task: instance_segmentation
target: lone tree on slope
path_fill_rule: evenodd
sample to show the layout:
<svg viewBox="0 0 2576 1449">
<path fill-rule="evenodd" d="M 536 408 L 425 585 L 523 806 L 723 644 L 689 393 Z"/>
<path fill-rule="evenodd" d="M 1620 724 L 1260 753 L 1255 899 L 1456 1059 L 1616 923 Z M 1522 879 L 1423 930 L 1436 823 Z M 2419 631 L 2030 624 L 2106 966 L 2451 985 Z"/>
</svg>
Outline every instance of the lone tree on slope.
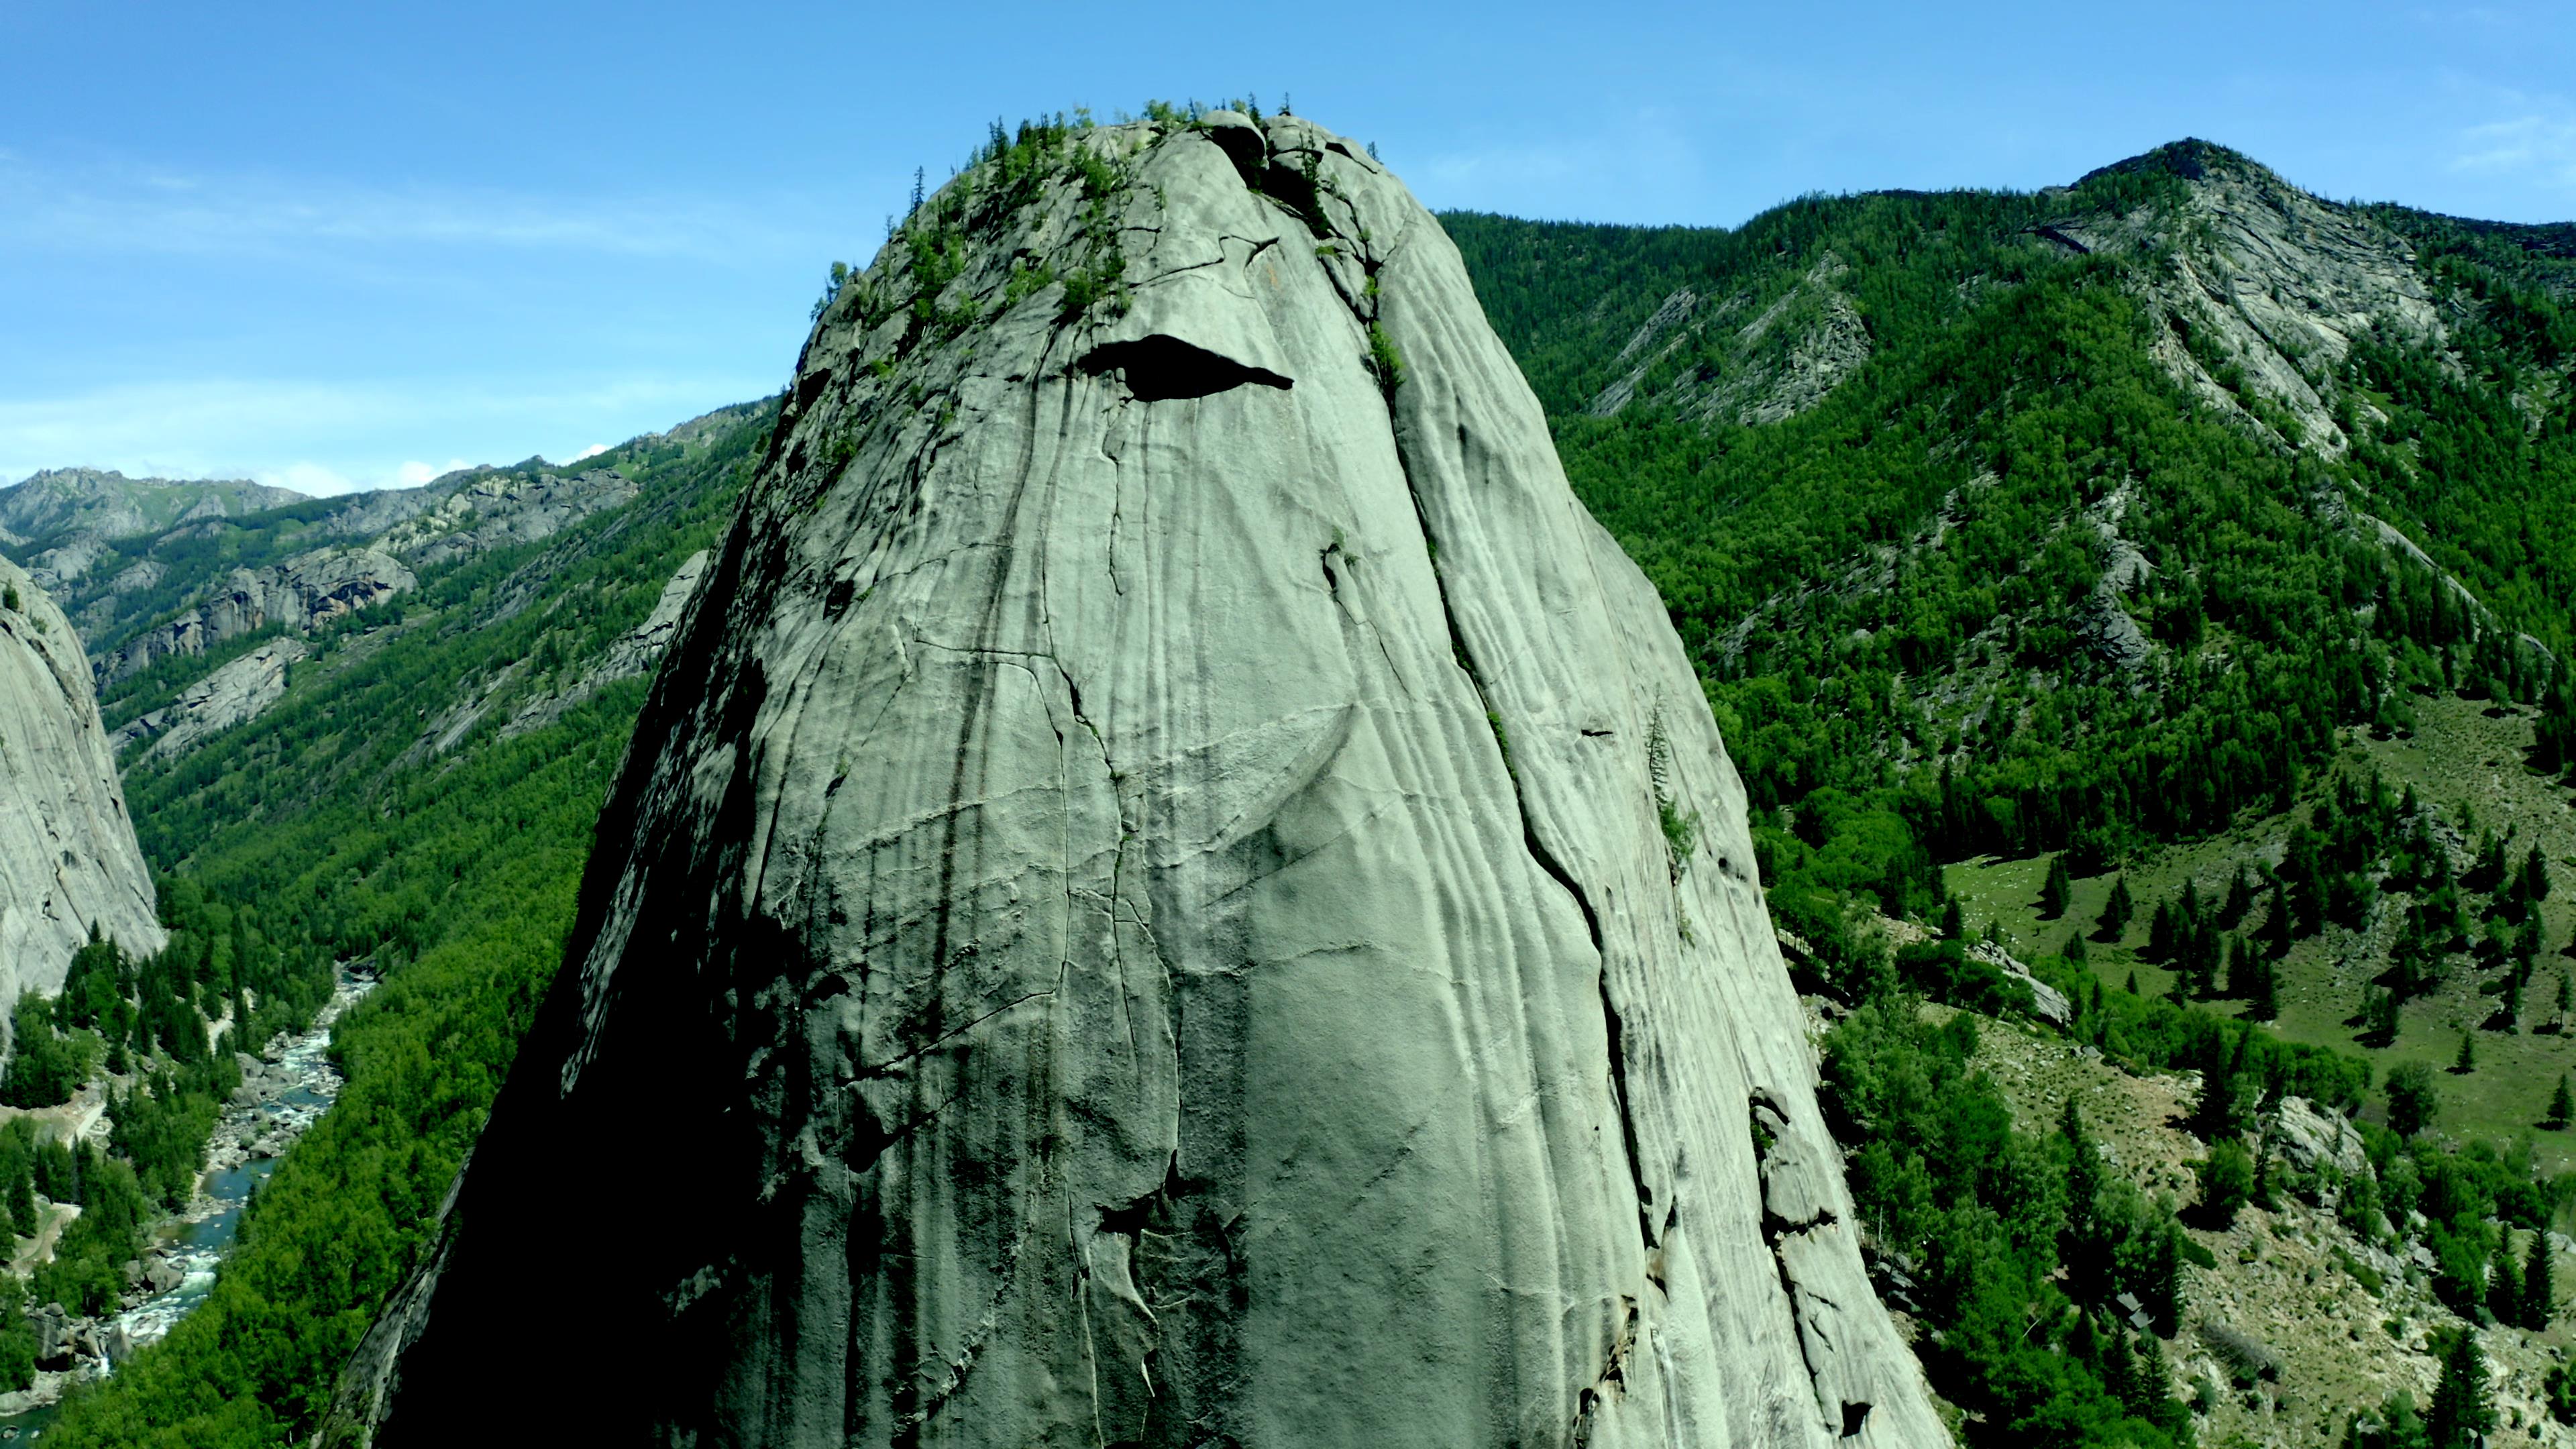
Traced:
<svg viewBox="0 0 2576 1449">
<path fill-rule="evenodd" d="M 2431 1071 L 2419 1062 L 2401 1065 L 2390 1072 L 2386 1084 L 2389 1126 L 2403 1138 L 2412 1138 L 2429 1126 L 2438 1110 Z"/>
</svg>

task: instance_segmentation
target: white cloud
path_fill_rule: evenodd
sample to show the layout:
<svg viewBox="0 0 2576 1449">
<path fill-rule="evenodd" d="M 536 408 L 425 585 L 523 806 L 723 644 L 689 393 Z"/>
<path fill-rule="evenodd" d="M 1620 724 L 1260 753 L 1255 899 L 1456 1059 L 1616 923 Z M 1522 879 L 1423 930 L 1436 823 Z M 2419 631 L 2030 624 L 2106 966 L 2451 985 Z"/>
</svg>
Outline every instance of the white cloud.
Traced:
<svg viewBox="0 0 2576 1449">
<path fill-rule="evenodd" d="M 2454 171 L 2559 186 L 2576 186 L 2576 102 L 2554 95 L 2533 95 L 2507 90 L 2490 93 L 2485 99 L 2489 113 L 2504 112 L 2502 118 L 2463 128 L 2456 135 L 2456 149 L 2449 164 Z"/>
<path fill-rule="evenodd" d="M 420 461 L 405 461 L 395 469 L 393 484 L 400 487 L 418 487 L 448 473 L 472 466 L 466 459 L 452 458 L 442 466 Z"/>
<path fill-rule="evenodd" d="M 130 476 L 256 478 L 318 494 L 419 484 L 478 458 L 500 463 L 529 457 L 528 439 L 572 431 L 623 438 L 671 425 L 713 407 L 762 395 L 766 387 L 746 378 L 599 377 L 525 387 L 500 376 L 467 380 L 413 379 L 381 383 L 343 383 L 290 379 L 193 378 L 124 385 L 53 397 L 0 398 L 0 482 L 14 481 L 42 468 L 81 465 L 120 469 Z"/>
<path fill-rule="evenodd" d="M 2533 114 L 2469 128 L 2462 133 L 2463 151 L 2453 159 L 2455 170 L 2530 175 L 2564 184 L 2576 184 L 2576 120 Z"/>
<path fill-rule="evenodd" d="M 603 443 L 593 443 L 573 455 L 569 461 L 577 462 L 601 455 L 608 451 L 610 445 Z"/>
<path fill-rule="evenodd" d="M 570 200 L 491 189 L 422 186 L 381 188 L 324 180 L 290 180 L 256 173 L 186 176 L 130 165 L 47 166 L 0 148 L 0 243 L 34 249 L 150 254 L 300 256 L 320 247 L 378 248 L 408 244 L 448 248 L 498 248 L 736 261 L 775 245 L 806 246 L 812 240 L 778 226 L 765 214 L 686 195 L 632 196 Z"/>
<path fill-rule="evenodd" d="M 256 475 L 256 481 L 273 486 L 282 487 L 311 496 L 332 496 L 349 492 L 359 486 L 344 474 L 318 463 L 299 461 L 274 470 L 264 470 Z"/>
</svg>

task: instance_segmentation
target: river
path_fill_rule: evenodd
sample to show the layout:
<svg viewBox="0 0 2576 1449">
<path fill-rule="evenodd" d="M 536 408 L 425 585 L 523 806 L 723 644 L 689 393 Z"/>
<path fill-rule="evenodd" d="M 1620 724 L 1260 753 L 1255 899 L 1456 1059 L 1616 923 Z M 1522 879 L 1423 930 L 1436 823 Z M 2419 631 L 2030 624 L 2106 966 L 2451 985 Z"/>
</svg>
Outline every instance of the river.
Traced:
<svg viewBox="0 0 2576 1449">
<path fill-rule="evenodd" d="M 220 1261 L 236 1240 L 242 1212 L 274 1170 L 284 1149 L 320 1119 L 345 1083 L 327 1057 L 332 1027 L 342 1014 L 377 984 L 373 978 L 343 974 L 333 996 L 309 1030 L 291 1039 L 259 1079 L 271 1085 L 250 1103 L 227 1106 L 210 1139 L 209 1170 L 200 1181 L 198 1196 L 182 1213 L 159 1224 L 143 1259 L 175 1282 L 108 1319 L 109 1339 L 120 1329 L 129 1351 L 158 1340 L 211 1293 Z M 37 1441 L 56 1414 L 56 1405 L 49 1401 L 0 1417 L 0 1444 Z M 50 1399 L 74 1379 L 94 1375 L 78 1369 L 72 1374 L 40 1374 L 36 1395 Z"/>
</svg>

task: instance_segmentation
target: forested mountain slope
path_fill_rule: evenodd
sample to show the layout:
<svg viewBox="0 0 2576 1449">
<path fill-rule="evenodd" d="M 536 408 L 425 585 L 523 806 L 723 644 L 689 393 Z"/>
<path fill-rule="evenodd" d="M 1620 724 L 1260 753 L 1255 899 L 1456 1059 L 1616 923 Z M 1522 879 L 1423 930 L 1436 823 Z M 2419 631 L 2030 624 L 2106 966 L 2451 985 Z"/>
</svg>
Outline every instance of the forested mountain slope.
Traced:
<svg viewBox="0 0 2576 1449">
<path fill-rule="evenodd" d="M 328 993 L 335 962 L 354 962 L 383 978 L 338 1024 L 332 1051 L 349 1082 L 334 1108 L 281 1162 L 246 1216 L 213 1295 L 167 1337 L 68 1403 L 48 1444 L 271 1445 L 305 1433 L 469 1146 L 560 953 L 573 894 L 611 771 L 622 756 L 643 688 L 750 463 L 768 437 L 774 405 L 733 409 L 590 459 L 587 474 L 619 479 L 620 499 L 593 510 L 562 510 L 533 542 L 508 530 L 528 510 L 489 506 L 496 490 L 541 479 L 544 469 L 483 470 L 427 500 L 374 499 L 368 531 L 346 513 L 288 514 L 321 533 L 340 518 L 357 547 L 401 552 L 417 562 L 415 586 L 276 641 L 298 649 L 260 709 L 201 731 L 185 750 L 127 749 L 125 777 L 145 850 L 161 873 L 172 951 L 120 968 L 130 1000 L 93 1023 L 90 1007 L 64 1007 L 62 1029 L 124 1038 L 118 1012 L 146 1017 L 134 1077 L 182 1114 L 222 1099 L 197 1035 L 153 1028 L 166 992 L 203 1005 L 205 1019 L 239 1019 L 235 980 L 253 984 L 250 1030 L 233 1042 L 306 1018 Z M 203 1125 L 132 1163 L 149 1194 L 166 1173 L 180 1202 L 203 1159 Z M 105 1240 L 66 1247 L 111 1254 L 101 1292 L 110 1307 L 132 1242 Z M 190 693 L 172 659 L 126 709 Z M 245 539 L 280 526 L 274 514 L 228 521 Z M 431 554 L 423 545 L 489 528 L 472 547 Z M 481 510 L 446 510 L 442 500 L 480 496 Z"/>
<path fill-rule="evenodd" d="M 2511 232 L 2467 232 L 2409 212 L 2331 208 L 2223 149 L 2188 141 L 2048 193 L 1875 194 L 1796 202 L 1730 232 L 1632 232 L 1450 215 L 1489 309 L 1556 415 L 1561 452 L 1584 499 L 1647 566 L 1741 740 L 1756 800 L 1773 812 L 1772 865 L 1799 923 L 1832 934 L 1824 900 L 1864 890 L 1893 915 L 1936 908 L 1932 855 L 2070 848 L 2089 861 L 2223 826 L 2251 806 L 2286 801 L 2344 723 L 2405 727 L 2411 687 L 2460 685 L 2530 702 L 2553 689 L 2576 601 L 2576 444 L 2569 408 L 2576 321 L 2552 299 L 2576 264 L 2514 249 Z M 1828 386 L 1789 365 L 1855 317 L 1867 324 Z M 1752 422 L 1709 403 L 1721 393 L 1775 419 Z"/>
<path fill-rule="evenodd" d="M 2329 1442 L 2392 1418 L 2381 1392 L 2430 1389 L 2463 1321 L 2481 1322 L 2514 1428 L 2538 1435 L 2570 1386 L 2541 1372 L 2566 1347 L 2563 1326 L 2512 1341 L 2524 1309 L 2493 1294 L 2568 1200 L 2552 1085 L 2571 1068 L 2560 881 L 2576 863 L 2563 771 L 2576 757 L 2564 666 L 2576 623 L 2576 271 L 2561 227 L 2517 227 L 2319 201 L 2238 153 L 2193 140 L 2039 193 L 1889 193 L 1797 200 L 1730 231 L 1593 227 L 1447 215 L 1486 308 L 1543 397 L 1576 490 L 1657 583 L 1746 774 L 1768 897 L 1821 1008 L 1866 1022 L 1828 1037 L 1830 1085 L 1874 1245 L 1922 1317 L 1926 1361 L 1975 1442 L 2136 1442 L 2243 1434 L 2252 1442 Z M 2139 1161 L 2106 1176 L 2083 1163 L 2101 1140 L 2033 1079 L 1978 1074 L 1994 1057 L 1902 1005 L 1924 996 L 2006 1019 L 2047 1010 L 2076 1045 L 2147 1080 L 2178 1069 L 2200 1181 Z M 2367 1297 L 2386 1318 L 2252 1325 L 2264 1335 L 2337 1346 L 2300 1384 L 2256 1374 L 2235 1390 L 2225 1321 L 2258 1270 L 2195 1255 L 2255 1250 L 2229 1235 L 2233 1162 L 2261 1188 L 2248 1221 L 2392 1267 Z M 2367 1163 L 2283 1169 L 2297 1099 L 2360 1113 Z M 2159 1321 L 2135 1332 L 2122 1292 Z M 2401 1110 L 2369 1088 L 2394 1073 Z"/>
</svg>

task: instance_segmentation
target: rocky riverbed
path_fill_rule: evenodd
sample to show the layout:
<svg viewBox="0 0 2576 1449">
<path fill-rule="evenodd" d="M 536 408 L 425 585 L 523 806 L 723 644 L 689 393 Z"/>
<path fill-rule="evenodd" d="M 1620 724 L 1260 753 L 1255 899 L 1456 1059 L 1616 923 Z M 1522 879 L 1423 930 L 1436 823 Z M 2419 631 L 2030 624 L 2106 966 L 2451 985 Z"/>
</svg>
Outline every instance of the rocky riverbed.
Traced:
<svg viewBox="0 0 2576 1449">
<path fill-rule="evenodd" d="M 117 1313 L 95 1320 L 68 1315 L 59 1305 L 44 1305 L 31 1314 L 39 1340 L 39 1375 L 29 1390 L 0 1395 L 0 1438 L 36 1437 L 66 1388 L 106 1373 L 137 1349 L 162 1337 L 211 1292 L 218 1265 L 237 1237 L 242 1211 L 283 1154 L 327 1109 L 345 1083 L 327 1057 L 332 1028 L 343 1013 L 377 984 L 374 976 L 349 970 L 307 1032 L 274 1037 L 259 1054 L 237 1053 L 243 1080 L 210 1137 L 206 1169 L 193 1202 L 157 1227 L 151 1248 L 126 1267 L 127 1290 Z"/>
</svg>

